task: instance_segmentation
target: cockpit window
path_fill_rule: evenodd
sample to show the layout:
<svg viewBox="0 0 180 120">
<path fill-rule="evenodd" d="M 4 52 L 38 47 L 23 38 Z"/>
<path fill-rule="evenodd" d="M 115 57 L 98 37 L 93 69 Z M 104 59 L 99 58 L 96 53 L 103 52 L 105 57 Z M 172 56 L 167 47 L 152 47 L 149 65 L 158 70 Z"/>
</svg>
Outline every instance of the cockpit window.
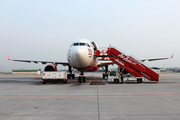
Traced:
<svg viewBox="0 0 180 120">
<path fill-rule="evenodd" d="M 87 43 L 73 43 L 73 46 L 85 46 L 89 47 L 91 46 Z"/>
<path fill-rule="evenodd" d="M 89 47 L 91 46 L 87 43 L 85 43 L 87 47 Z"/>
<path fill-rule="evenodd" d="M 73 46 L 78 46 L 78 43 L 74 43 Z"/>
<path fill-rule="evenodd" d="M 80 46 L 85 46 L 85 43 L 79 43 Z"/>
</svg>

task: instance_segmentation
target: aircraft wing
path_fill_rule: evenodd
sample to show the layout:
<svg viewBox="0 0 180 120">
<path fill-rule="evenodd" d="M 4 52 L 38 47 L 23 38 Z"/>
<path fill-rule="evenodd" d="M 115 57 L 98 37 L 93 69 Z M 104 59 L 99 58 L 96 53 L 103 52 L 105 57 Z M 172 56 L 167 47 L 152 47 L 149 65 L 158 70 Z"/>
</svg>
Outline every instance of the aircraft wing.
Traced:
<svg viewBox="0 0 180 120">
<path fill-rule="evenodd" d="M 114 62 L 101 62 L 96 65 L 99 67 L 101 67 L 114 64 Z"/>
<path fill-rule="evenodd" d="M 147 61 L 153 61 L 160 60 L 169 59 L 173 58 L 174 54 L 173 53 L 171 57 L 162 58 L 158 58 L 148 59 L 143 59 L 139 60 L 142 62 Z"/>
<path fill-rule="evenodd" d="M 8 55 L 8 60 L 22 62 L 26 62 L 30 63 L 33 62 L 37 64 L 38 63 L 46 64 L 49 63 L 57 64 L 61 64 L 65 66 L 68 66 L 70 64 L 68 62 L 56 61 L 52 61 L 38 60 L 31 60 L 17 59 L 11 59 Z"/>
</svg>

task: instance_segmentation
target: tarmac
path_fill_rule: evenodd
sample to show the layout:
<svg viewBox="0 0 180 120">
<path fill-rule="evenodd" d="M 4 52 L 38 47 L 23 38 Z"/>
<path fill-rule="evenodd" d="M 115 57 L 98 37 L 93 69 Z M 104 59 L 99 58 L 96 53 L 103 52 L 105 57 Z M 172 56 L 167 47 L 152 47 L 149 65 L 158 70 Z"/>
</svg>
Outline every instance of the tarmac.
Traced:
<svg viewBox="0 0 180 120">
<path fill-rule="evenodd" d="M 102 73 L 86 73 L 86 82 L 78 83 L 77 78 L 74 80 L 68 80 L 67 84 L 57 83 L 53 83 L 41 84 L 41 76 L 20 75 L 0 75 L 0 120 L 68 120 L 143 120 L 180 120 L 180 73 L 160 73 L 160 79 L 158 83 L 154 82 L 146 82 L 139 84 L 135 82 L 124 82 L 124 84 L 119 84 L 113 83 L 101 78 Z"/>
</svg>

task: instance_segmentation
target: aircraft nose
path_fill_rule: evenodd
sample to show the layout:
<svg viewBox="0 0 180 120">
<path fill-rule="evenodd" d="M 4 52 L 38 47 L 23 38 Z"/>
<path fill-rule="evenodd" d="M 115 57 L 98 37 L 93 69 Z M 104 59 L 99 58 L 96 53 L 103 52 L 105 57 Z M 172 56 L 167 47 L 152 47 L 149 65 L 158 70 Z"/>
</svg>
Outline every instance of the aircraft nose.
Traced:
<svg viewBox="0 0 180 120">
<path fill-rule="evenodd" d="M 77 47 L 73 49 L 72 50 L 72 57 L 71 61 L 72 59 L 71 64 L 72 62 L 74 66 L 77 67 L 87 67 L 87 59 L 86 61 L 87 57 L 86 59 L 87 55 L 87 48 L 81 47 Z"/>
</svg>

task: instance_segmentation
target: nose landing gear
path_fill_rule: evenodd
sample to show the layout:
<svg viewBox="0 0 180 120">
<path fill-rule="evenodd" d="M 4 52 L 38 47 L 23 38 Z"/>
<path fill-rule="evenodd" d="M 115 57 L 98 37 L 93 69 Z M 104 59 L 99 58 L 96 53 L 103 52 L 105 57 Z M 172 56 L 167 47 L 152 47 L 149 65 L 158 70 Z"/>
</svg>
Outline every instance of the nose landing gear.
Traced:
<svg viewBox="0 0 180 120">
<path fill-rule="evenodd" d="M 79 75 L 78 79 L 80 83 L 82 79 L 84 83 L 85 81 L 86 83 L 85 76 L 82 75 L 84 75 L 83 72 L 84 71 L 81 71 L 80 76 Z"/>
<path fill-rule="evenodd" d="M 85 81 L 86 83 L 85 76 L 81 77 L 83 76 L 79 76 L 78 79 L 80 83 L 82 79 L 84 83 Z"/>
</svg>

